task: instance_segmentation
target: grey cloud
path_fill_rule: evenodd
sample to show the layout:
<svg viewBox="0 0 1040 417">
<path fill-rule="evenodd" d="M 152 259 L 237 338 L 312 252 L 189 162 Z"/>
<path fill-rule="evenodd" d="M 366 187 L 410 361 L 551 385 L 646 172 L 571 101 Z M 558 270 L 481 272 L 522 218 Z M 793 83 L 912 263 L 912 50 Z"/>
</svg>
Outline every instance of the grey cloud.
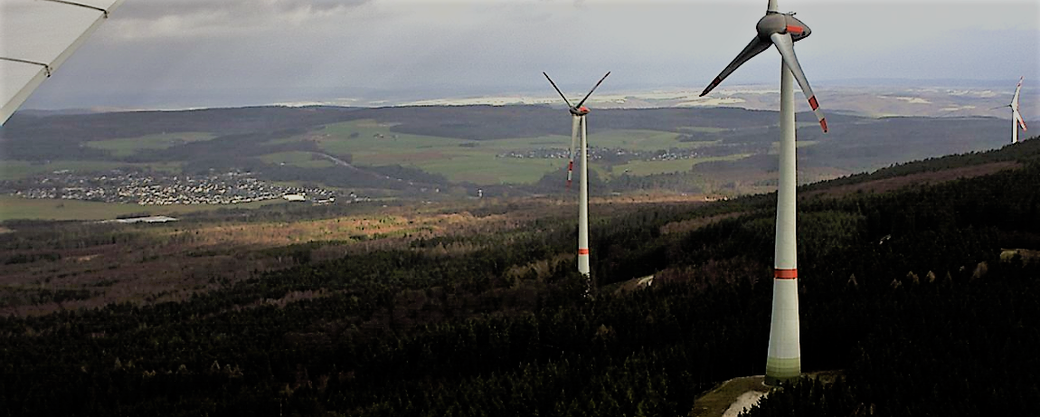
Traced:
<svg viewBox="0 0 1040 417">
<path fill-rule="evenodd" d="M 316 12 L 324 12 L 359 6 L 374 0 L 225 0 L 216 2 L 212 0 L 170 0 L 161 2 L 127 2 L 119 11 L 122 18 L 154 20 L 172 16 L 186 16 L 216 14 L 227 14 L 233 16 L 273 15 L 302 10 L 310 10 Z"/>
<path fill-rule="evenodd" d="M 137 107 L 236 105 L 349 97 L 384 99 L 401 91 L 416 99 L 534 91 L 543 94 L 547 86 L 540 71 L 549 71 L 566 90 L 588 88 L 584 83 L 610 69 L 615 72 L 603 88 L 703 87 L 749 40 L 762 5 L 748 1 L 606 0 L 546 0 L 128 0 L 68 64 L 39 90 L 29 108 L 107 105 Z M 1010 78 L 1037 73 L 1037 5 L 1017 6 L 1004 3 L 961 3 L 938 14 L 932 5 L 913 2 L 900 6 L 900 14 L 889 16 L 890 5 L 852 5 L 852 0 L 835 0 L 822 4 L 800 6 L 801 16 L 814 28 L 814 37 L 799 46 L 799 55 L 811 78 L 826 87 L 826 80 L 872 77 L 931 78 Z M 775 84 L 777 59 L 754 59 L 730 80 L 732 84 L 765 82 Z M 948 33 L 935 27 L 936 20 L 971 22 L 973 26 Z M 883 26 L 901 29 L 871 33 L 879 20 L 848 20 L 852 12 L 878 17 Z M 999 34 L 979 30 L 979 20 L 988 26 L 1017 28 Z"/>
<path fill-rule="evenodd" d="M 159 2 L 142 1 L 127 2 L 116 11 L 117 15 L 110 25 L 115 27 L 116 37 L 128 41 L 138 41 L 157 38 L 180 39 L 237 36 L 252 36 L 257 33 L 309 26 L 332 20 L 375 0 L 173 0 Z"/>
<path fill-rule="evenodd" d="M 319 19 L 334 16 L 373 1 L 374 0 L 224 0 L 220 1 L 206 0 L 170 0 L 161 2 L 127 2 L 118 11 L 120 25 L 135 27 L 127 33 L 150 36 L 162 36 L 168 34 L 163 30 L 181 33 L 191 32 L 198 35 L 208 30 L 219 32 L 236 29 L 269 28 L 273 25 L 287 24 L 297 26 Z"/>
</svg>

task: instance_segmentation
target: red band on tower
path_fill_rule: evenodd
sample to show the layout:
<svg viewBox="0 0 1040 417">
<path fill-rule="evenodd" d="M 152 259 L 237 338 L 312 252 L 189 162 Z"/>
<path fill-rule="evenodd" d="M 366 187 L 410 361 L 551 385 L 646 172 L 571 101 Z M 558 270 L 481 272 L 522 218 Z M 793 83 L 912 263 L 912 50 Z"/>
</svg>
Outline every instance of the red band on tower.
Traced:
<svg viewBox="0 0 1040 417">
<path fill-rule="evenodd" d="M 589 255 L 589 249 L 585 248 L 583 249 L 579 249 L 578 252 L 579 255 Z"/>
<path fill-rule="evenodd" d="M 774 269 L 774 279 L 798 279 L 797 269 Z"/>
</svg>

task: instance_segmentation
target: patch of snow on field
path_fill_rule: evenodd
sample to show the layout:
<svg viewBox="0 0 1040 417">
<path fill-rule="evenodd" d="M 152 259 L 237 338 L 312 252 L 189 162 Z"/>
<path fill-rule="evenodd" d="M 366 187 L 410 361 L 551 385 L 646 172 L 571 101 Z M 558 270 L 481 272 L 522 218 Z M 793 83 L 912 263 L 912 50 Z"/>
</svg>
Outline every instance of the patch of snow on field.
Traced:
<svg viewBox="0 0 1040 417">
<path fill-rule="evenodd" d="M 932 104 L 929 100 L 923 98 L 917 97 L 893 96 L 880 96 L 881 98 L 892 99 L 903 101 L 909 104 Z"/>
<path fill-rule="evenodd" d="M 904 101 L 905 101 L 910 104 L 931 104 L 931 102 L 925 99 L 917 97 L 897 97 L 897 99 Z"/>
<path fill-rule="evenodd" d="M 739 396 L 724 413 L 722 417 L 737 417 L 745 408 L 749 408 L 758 403 L 759 400 L 767 394 L 765 392 L 751 391 L 747 391 Z"/>
<path fill-rule="evenodd" d="M 962 106 L 958 106 L 954 105 L 955 106 L 946 107 L 939 110 L 946 112 L 964 111 L 973 110 L 977 108 L 977 106 L 966 105 Z"/>
<path fill-rule="evenodd" d="M 947 94 L 953 96 L 964 96 L 982 98 L 991 98 L 995 97 L 999 94 L 991 90 L 947 90 Z"/>
<path fill-rule="evenodd" d="M 724 106 L 745 103 L 745 99 L 733 97 L 727 97 L 725 98 L 703 98 L 692 101 L 683 102 L 676 104 L 676 107 L 711 107 Z"/>
</svg>

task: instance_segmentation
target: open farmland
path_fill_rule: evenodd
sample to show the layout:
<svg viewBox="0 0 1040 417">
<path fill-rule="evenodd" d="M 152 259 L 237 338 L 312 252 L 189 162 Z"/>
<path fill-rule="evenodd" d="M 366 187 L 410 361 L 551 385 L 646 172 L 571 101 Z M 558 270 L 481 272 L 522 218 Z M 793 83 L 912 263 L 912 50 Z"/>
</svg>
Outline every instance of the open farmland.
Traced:
<svg viewBox="0 0 1040 417">
<path fill-rule="evenodd" d="M 452 181 L 465 181 L 483 185 L 496 184 L 533 184 L 544 176 L 566 166 L 566 157 L 570 144 L 570 137 L 562 135 L 551 135 L 526 138 L 511 138 L 482 140 L 435 137 L 396 133 L 392 129 L 396 124 L 377 122 L 373 120 L 359 120 L 330 125 L 321 130 L 303 135 L 295 140 L 315 140 L 321 149 L 332 154 L 350 154 L 354 164 L 360 166 L 374 166 L 400 164 L 443 175 Z M 665 151 L 672 149 L 693 149 L 718 144 L 718 141 L 681 141 L 679 133 L 640 129 L 622 129 L 599 132 L 588 139 L 592 148 L 614 148 L 644 152 Z M 639 160 L 619 165 L 594 159 L 589 166 L 606 179 L 629 170 L 629 175 L 645 175 L 689 170 L 694 165 L 701 162 L 736 160 L 748 155 L 739 154 L 725 157 L 711 157 L 674 160 Z M 539 151 L 555 151 L 552 157 L 526 158 L 503 156 L 508 153 Z M 720 129 L 704 128 L 705 132 L 716 132 Z M 264 156 L 265 160 L 271 161 L 275 159 Z"/>
<path fill-rule="evenodd" d="M 193 176 L 237 172 L 253 173 L 259 180 L 323 188 L 375 198 L 456 199 L 466 197 L 559 193 L 568 157 L 570 118 L 558 108 L 543 106 L 437 106 L 363 109 L 329 107 L 216 109 L 179 112 L 137 112 L 27 118 L 8 124 L 0 134 L 0 181 L 17 182 L 16 188 L 46 188 L 28 181 L 44 181 L 49 174 L 68 170 L 78 174 L 127 168 Z M 595 176 L 593 194 L 659 192 L 734 195 L 771 191 L 775 185 L 776 113 L 738 109 L 689 109 L 665 108 L 635 110 L 597 109 L 589 125 L 590 167 Z M 824 136 L 813 122 L 799 124 L 799 182 L 824 180 L 918 158 L 991 149 L 1004 143 L 1005 122 L 995 118 L 873 118 L 832 114 L 832 132 Z"/>
<path fill-rule="evenodd" d="M 112 156 L 121 157 L 130 156 L 142 150 L 165 149 L 179 145 L 199 141 L 211 140 L 217 137 L 213 134 L 204 132 L 184 132 L 180 133 L 162 133 L 130 138 L 124 138 L 85 142 L 86 146 L 111 152 Z"/>
<path fill-rule="evenodd" d="M 261 160 L 274 164 L 286 164 L 303 168 L 324 168 L 334 166 L 334 163 L 322 155 L 308 152 L 294 151 L 262 155 Z"/>
<path fill-rule="evenodd" d="M 656 161 L 634 161 L 619 165 L 613 167 L 612 172 L 617 173 L 623 173 L 627 172 L 631 175 L 640 176 L 678 172 L 684 172 L 688 171 L 698 164 L 708 162 L 726 162 L 739 160 L 750 156 L 750 154 L 735 154 L 721 157 L 710 157 Z"/>
<path fill-rule="evenodd" d="M 16 180 L 36 175 L 51 173 L 55 171 L 90 172 L 104 171 L 124 167 L 130 167 L 169 172 L 180 172 L 181 163 L 151 163 L 141 164 L 112 161 L 82 160 L 58 160 L 41 162 L 37 161 L 1 160 L 0 165 L 0 181 L 11 180 Z"/>
</svg>

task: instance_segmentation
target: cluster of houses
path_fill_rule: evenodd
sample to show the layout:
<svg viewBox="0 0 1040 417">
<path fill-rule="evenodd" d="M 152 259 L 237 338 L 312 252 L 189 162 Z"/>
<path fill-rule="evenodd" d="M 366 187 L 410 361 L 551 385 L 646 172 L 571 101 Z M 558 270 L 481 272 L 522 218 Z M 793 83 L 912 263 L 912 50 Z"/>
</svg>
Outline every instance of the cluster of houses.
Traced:
<svg viewBox="0 0 1040 417">
<path fill-rule="evenodd" d="M 280 199 L 292 201 L 306 201 L 322 204 L 335 202 L 335 192 L 315 187 L 289 187 L 273 185 L 253 177 L 250 173 L 232 172 L 204 175 L 180 175 L 166 176 L 153 173 L 131 172 L 113 170 L 104 173 L 78 174 L 67 171 L 57 171 L 14 184 L 5 184 L 10 194 L 26 198 L 61 199 L 127 203 L 135 203 L 141 205 L 170 205 L 233 204 Z"/>
<path fill-rule="evenodd" d="M 696 158 L 701 156 L 698 150 L 674 148 L 667 150 L 643 151 L 637 151 L 621 148 L 593 147 L 589 146 L 589 159 L 594 161 L 603 160 L 614 162 L 623 162 L 632 160 L 659 161 L 675 160 Z M 554 148 L 538 148 L 536 149 L 512 151 L 497 154 L 496 158 L 537 159 L 569 159 L 570 155 L 568 149 Z M 575 158 L 580 157 L 576 153 Z"/>
</svg>

